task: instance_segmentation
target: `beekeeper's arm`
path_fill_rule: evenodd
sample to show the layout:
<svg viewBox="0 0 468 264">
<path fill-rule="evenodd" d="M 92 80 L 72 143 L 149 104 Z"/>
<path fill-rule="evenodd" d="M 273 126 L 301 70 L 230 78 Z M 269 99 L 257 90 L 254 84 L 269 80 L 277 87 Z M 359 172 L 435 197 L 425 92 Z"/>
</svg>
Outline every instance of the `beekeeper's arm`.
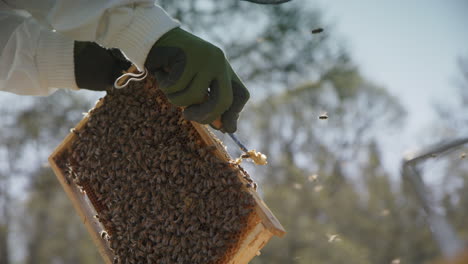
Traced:
<svg viewBox="0 0 468 264">
<path fill-rule="evenodd" d="M 234 132 L 239 114 L 249 97 L 248 91 L 234 72 L 219 48 L 179 28 L 179 24 L 151 1 L 97 0 L 7 0 L 8 4 L 16 8 L 28 11 L 33 17 L 21 21 L 13 15 L 3 14 L 3 21 L 10 26 L 0 23 L 1 36 L 9 36 L 7 42 L 0 46 L 0 90 L 5 90 L 20 94 L 47 95 L 56 88 L 83 88 L 97 90 L 88 86 L 95 84 L 97 79 L 104 78 L 101 82 L 106 81 L 114 74 L 114 69 L 107 69 L 108 65 L 101 61 L 113 61 L 103 51 L 99 51 L 99 46 L 91 47 L 76 41 L 93 41 L 107 48 L 119 48 L 126 57 L 140 69 L 147 68 L 154 76 L 172 103 L 185 107 L 186 118 L 202 123 L 210 123 L 217 118 L 221 118 L 224 132 Z M 94 71 L 104 69 L 105 74 Z"/>
<path fill-rule="evenodd" d="M 147 54 L 156 40 L 169 30 L 178 26 L 177 22 L 169 17 L 161 8 L 155 5 L 153 1 L 146 1 L 70 0 L 7 0 L 6 3 L 13 8 L 27 11 L 33 17 L 22 17 L 9 10 L 0 11 L 0 53 L 0 89 L 19 94 L 42 95 L 48 95 L 57 88 L 68 88 L 77 89 L 74 73 L 74 41 L 94 41 L 105 47 L 113 47 L 121 49 L 130 60 L 141 68 L 144 64 Z M 95 63 L 99 62 L 95 57 Z"/>
</svg>

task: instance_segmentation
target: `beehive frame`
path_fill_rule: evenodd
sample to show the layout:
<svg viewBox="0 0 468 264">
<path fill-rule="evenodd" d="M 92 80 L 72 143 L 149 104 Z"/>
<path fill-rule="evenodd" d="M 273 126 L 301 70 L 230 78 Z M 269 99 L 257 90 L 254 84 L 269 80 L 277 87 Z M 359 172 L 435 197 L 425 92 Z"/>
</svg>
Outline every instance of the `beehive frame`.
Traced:
<svg viewBox="0 0 468 264">
<path fill-rule="evenodd" d="M 49 162 L 58 179 L 86 227 L 105 262 L 111 264 L 114 258 L 114 254 L 109 248 L 106 240 L 102 238 L 101 234 L 103 228 L 98 219 L 95 219 L 96 211 L 92 203 L 85 192 L 68 178 L 64 170 L 61 166 L 60 162 L 69 152 L 73 143 L 79 138 L 74 132 L 70 132 L 49 157 Z M 247 263 L 258 254 L 258 253 L 274 235 L 281 237 L 285 234 L 285 230 L 253 188 L 245 188 L 252 196 L 256 202 L 254 216 L 249 221 L 247 233 L 243 238 L 237 250 L 228 263 L 237 264 Z M 230 158 L 224 147 L 214 135 L 209 131 L 207 127 L 195 122 L 190 123 L 196 130 L 206 145 L 216 147 L 214 154 L 223 161 L 229 161 Z M 79 131 L 85 126 L 89 119 L 89 113 L 75 126 L 74 130 Z M 103 101 L 99 100 L 96 104 L 92 110 L 101 106 Z M 238 175 L 242 182 L 247 183 L 240 171 Z"/>
</svg>

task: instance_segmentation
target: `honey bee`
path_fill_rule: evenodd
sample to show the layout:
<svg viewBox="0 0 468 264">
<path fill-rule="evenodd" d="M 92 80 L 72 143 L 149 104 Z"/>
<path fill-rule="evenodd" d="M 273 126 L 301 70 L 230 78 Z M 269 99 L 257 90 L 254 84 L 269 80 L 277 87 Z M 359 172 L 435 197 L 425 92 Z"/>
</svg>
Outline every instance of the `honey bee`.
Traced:
<svg viewBox="0 0 468 264">
<path fill-rule="evenodd" d="M 107 232 L 105 231 L 101 231 L 100 235 L 102 239 L 103 239 L 107 240 L 108 236 Z"/>
<path fill-rule="evenodd" d="M 332 234 L 334 235 L 328 235 L 328 242 L 333 243 L 333 242 L 337 242 L 341 241 L 341 240 L 337 234 Z"/>
<path fill-rule="evenodd" d="M 312 30 L 312 34 L 316 34 L 321 33 L 323 32 L 323 28 L 317 28 Z"/>
<path fill-rule="evenodd" d="M 319 119 L 324 120 L 328 119 L 328 117 L 327 112 L 324 112 L 319 115 Z"/>
</svg>

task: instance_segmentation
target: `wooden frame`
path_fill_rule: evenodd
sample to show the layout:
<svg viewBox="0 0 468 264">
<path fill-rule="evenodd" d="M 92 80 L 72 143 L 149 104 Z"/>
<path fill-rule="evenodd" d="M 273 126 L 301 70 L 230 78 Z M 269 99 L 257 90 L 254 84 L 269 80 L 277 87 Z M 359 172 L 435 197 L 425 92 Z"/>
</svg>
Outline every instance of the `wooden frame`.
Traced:
<svg viewBox="0 0 468 264">
<path fill-rule="evenodd" d="M 106 240 L 101 237 L 101 233 L 103 228 L 99 221 L 95 218 L 96 212 L 95 208 L 86 195 L 79 187 L 68 179 L 59 162 L 66 156 L 73 143 L 77 138 L 76 133 L 70 132 L 67 136 L 49 157 L 49 162 L 58 179 L 86 227 L 106 264 L 112 264 L 114 257 L 113 253 L 109 248 Z M 251 217 L 247 228 L 246 234 L 241 242 L 239 247 L 228 263 L 233 264 L 240 264 L 247 263 L 258 254 L 258 253 L 274 235 L 281 237 L 285 234 L 285 230 L 253 188 L 245 188 L 254 198 L 256 202 L 254 217 Z M 206 144 L 216 146 L 215 155 L 219 158 L 225 161 L 229 161 L 230 157 L 222 145 L 210 131 L 204 126 L 192 121 L 192 124 Z M 74 128 L 77 132 L 84 127 L 90 117 L 88 113 Z M 240 171 L 238 176 L 242 182 L 247 183 Z M 95 108 L 101 107 L 102 99 L 95 104 Z"/>
</svg>

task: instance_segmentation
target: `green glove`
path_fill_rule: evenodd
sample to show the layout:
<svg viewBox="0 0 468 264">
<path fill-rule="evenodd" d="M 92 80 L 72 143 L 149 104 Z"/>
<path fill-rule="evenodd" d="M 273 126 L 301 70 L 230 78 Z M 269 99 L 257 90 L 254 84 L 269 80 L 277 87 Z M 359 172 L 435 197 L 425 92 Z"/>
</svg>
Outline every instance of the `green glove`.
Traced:
<svg viewBox="0 0 468 264">
<path fill-rule="evenodd" d="M 179 28 L 175 28 L 164 35 L 156 42 L 150 51 L 145 63 L 146 68 L 153 74 L 160 88 L 166 95 L 171 103 L 178 106 L 185 107 L 184 118 L 205 124 L 209 124 L 221 117 L 222 126 L 221 131 L 232 133 L 236 131 L 239 115 L 250 96 L 248 91 L 242 82 L 232 69 L 221 49 Z"/>
</svg>

